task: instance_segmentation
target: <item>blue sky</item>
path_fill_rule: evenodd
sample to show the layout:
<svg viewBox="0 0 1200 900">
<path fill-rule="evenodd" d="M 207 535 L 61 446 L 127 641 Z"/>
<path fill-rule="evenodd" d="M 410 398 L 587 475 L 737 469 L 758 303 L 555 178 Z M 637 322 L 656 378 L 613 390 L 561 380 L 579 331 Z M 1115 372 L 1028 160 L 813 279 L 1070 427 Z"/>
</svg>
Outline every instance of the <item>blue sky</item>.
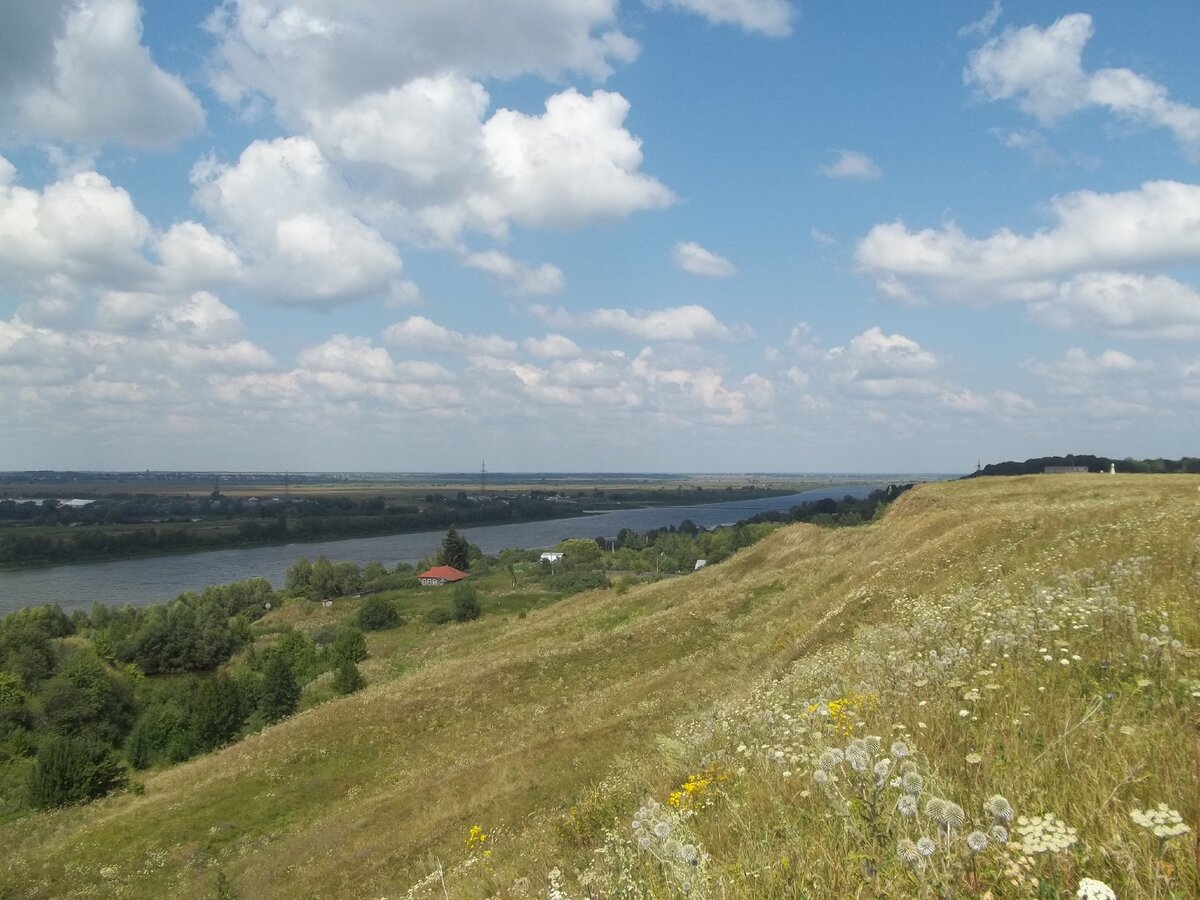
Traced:
<svg viewBox="0 0 1200 900">
<path fill-rule="evenodd" d="M 133 0 L 55 0 L 0 8 L 0 468 L 388 470 L 497 470 L 822 471 L 968 471 L 976 462 L 1069 452 L 1140 456 L 1195 455 L 1200 419 L 1200 101 L 1194 47 L 1200 16 L 1196 3 L 968 2 L 869 4 L 774 0 L 354 0 L 235 0 L 142 5 Z"/>
</svg>

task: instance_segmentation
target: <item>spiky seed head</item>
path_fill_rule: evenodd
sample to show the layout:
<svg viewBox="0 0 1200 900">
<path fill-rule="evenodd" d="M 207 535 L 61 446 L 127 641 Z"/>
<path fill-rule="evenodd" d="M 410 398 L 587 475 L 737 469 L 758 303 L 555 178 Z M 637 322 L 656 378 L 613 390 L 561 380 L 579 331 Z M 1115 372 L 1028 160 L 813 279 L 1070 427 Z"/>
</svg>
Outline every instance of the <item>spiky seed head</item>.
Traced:
<svg viewBox="0 0 1200 900">
<path fill-rule="evenodd" d="M 966 840 L 969 850 L 973 853 L 980 853 L 988 847 L 989 840 L 987 835 L 980 831 L 976 830 L 969 833 Z"/>
<path fill-rule="evenodd" d="M 955 830 L 961 829 L 965 822 L 965 813 L 962 807 L 955 803 L 947 802 L 945 807 L 944 824 L 948 829 Z"/>
<path fill-rule="evenodd" d="M 879 753 L 881 748 L 882 742 L 879 736 L 870 735 L 865 737 L 864 741 L 867 750 L 871 755 L 875 755 Z"/>
<path fill-rule="evenodd" d="M 928 857 L 932 856 L 936 849 L 936 845 L 932 839 L 926 836 L 922 836 L 916 843 L 916 848 L 919 854 L 924 857 Z"/>
<path fill-rule="evenodd" d="M 909 771 L 903 775 L 901 779 L 902 787 L 905 793 L 915 797 L 919 796 L 923 789 L 923 778 L 917 771 Z"/>
<path fill-rule="evenodd" d="M 997 794 L 990 797 L 984 804 L 984 812 L 990 816 L 998 822 L 1010 822 L 1013 817 L 1013 810 L 1009 802 L 1001 795 Z"/>
<path fill-rule="evenodd" d="M 912 818 L 916 816 L 918 812 L 918 805 L 915 797 L 906 794 L 899 799 L 897 803 L 896 808 L 900 815 L 906 818 Z"/>
</svg>

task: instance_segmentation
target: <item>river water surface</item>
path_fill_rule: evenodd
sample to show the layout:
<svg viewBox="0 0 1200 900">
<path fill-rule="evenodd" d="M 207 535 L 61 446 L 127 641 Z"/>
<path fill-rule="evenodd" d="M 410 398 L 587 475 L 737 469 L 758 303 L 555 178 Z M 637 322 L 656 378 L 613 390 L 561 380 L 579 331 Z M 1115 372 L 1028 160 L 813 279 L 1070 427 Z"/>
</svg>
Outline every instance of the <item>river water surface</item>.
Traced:
<svg viewBox="0 0 1200 900">
<path fill-rule="evenodd" d="M 184 592 L 262 575 L 277 587 L 282 586 L 285 572 L 301 555 L 313 559 L 320 556 L 363 564 L 376 560 L 390 567 L 399 562 L 414 563 L 436 551 L 445 533 L 436 531 L 385 536 L 191 553 L 166 556 L 0 572 L 0 616 L 25 606 L 57 603 L 64 609 L 89 608 L 95 602 L 111 605 L 141 605 L 166 601 Z M 786 510 L 805 501 L 852 496 L 860 499 L 885 484 L 841 485 L 778 497 L 701 505 L 618 510 L 579 517 L 460 529 L 465 538 L 490 554 L 506 548 L 548 548 L 567 538 L 615 537 L 623 527 L 639 532 L 670 526 L 689 520 L 702 527 L 732 524 L 768 510 Z"/>
</svg>

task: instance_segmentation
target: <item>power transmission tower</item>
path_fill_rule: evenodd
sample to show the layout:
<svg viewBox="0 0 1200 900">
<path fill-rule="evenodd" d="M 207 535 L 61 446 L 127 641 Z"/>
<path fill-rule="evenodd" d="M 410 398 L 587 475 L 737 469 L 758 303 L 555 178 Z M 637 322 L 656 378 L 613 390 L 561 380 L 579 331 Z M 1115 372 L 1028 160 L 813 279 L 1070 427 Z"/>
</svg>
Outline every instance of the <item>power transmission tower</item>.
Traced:
<svg viewBox="0 0 1200 900">
<path fill-rule="evenodd" d="M 480 491 L 481 495 L 486 493 L 486 477 L 487 473 L 485 460 L 481 462 L 480 477 Z"/>
</svg>

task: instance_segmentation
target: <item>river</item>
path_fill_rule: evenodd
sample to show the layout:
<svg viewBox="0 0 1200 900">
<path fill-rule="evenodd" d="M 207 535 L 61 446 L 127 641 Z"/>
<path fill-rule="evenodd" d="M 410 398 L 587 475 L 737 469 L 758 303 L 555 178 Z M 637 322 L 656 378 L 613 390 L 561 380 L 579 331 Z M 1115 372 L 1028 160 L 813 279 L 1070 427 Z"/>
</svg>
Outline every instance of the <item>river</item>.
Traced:
<svg viewBox="0 0 1200 900">
<path fill-rule="evenodd" d="M 363 564 L 375 560 L 392 567 L 399 562 L 414 563 L 436 551 L 445 534 L 440 531 L 237 549 L 0 572 L 0 616 L 26 606 L 57 603 L 65 610 L 89 609 L 95 601 L 110 605 L 141 605 L 166 601 L 184 592 L 262 575 L 277 587 L 282 586 L 286 569 L 302 556 L 312 559 L 321 556 Z M 885 484 L 841 485 L 777 497 L 701 505 L 628 509 L 569 518 L 461 529 L 466 539 L 490 554 L 506 548 L 548 548 L 567 538 L 615 537 L 623 527 L 638 532 L 680 524 L 687 519 L 704 528 L 734 523 L 768 510 L 786 510 L 802 502 L 849 496 L 862 497 Z"/>
</svg>

